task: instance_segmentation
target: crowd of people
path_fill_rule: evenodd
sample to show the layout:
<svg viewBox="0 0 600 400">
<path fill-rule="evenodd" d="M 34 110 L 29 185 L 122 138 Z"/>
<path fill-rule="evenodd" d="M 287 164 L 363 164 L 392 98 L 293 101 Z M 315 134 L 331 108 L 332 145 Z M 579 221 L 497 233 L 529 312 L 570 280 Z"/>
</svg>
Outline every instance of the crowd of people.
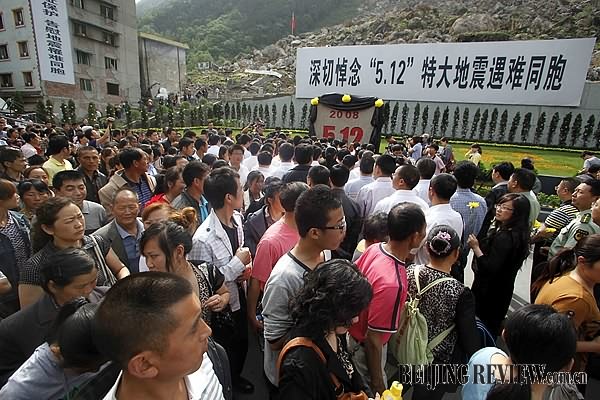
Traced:
<svg viewBox="0 0 600 400">
<path fill-rule="evenodd" d="M 493 186 L 485 198 L 475 193 L 482 147 L 473 145 L 465 160 L 457 162 L 448 139 L 434 140 L 427 135 L 402 142 L 390 137 L 383 155 L 371 145 L 266 131 L 260 121 L 237 133 L 210 125 L 200 132 L 172 129 L 132 131 L 76 124 L 11 126 L 0 117 L 0 352 L 0 399 L 232 399 L 236 393 L 253 393 L 255 383 L 242 376 L 252 336 L 259 338 L 264 360 L 251 368 L 263 370 L 271 398 L 296 399 L 376 398 L 398 377 L 389 375 L 390 366 L 400 367 L 391 348 L 406 333 L 404 306 L 418 297 L 419 313 L 425 320 L 430 365 L 458 363 L 482 364 L 546 363 L 551 371 L 584 371 L 600 379 L 598 330 L 600 290 L 600 191 L 599 168 L 592 154 L 585 153 L 585 166 L 578 177 L 565 177 L 555 189 L 563 204 L 538 225 L 540 206 L 535 194 L 539 181 L 530 162 L 524 161 L 519 169 L 507 160 L 492 167 Z M 579 398 L 586 386 L 560 385 L 538 386 L 496 380 L 486 385 L 465 384 L 463 394 L 466 399 L 529 398 L 534 394 Z M 517 275 L 533 249 L 531 304 L 507 317 Z M 427 385 L 434 375 L 426 373 L 426 383 L 403 382 L 416 399 L 440 399 L 458 384 Z M 469 266 L 475 274 L 471 287 L 465 286 L 464 271 Z M 493 346 L 497 337 L 503 337 L 508 353 Z"/>
</svg>

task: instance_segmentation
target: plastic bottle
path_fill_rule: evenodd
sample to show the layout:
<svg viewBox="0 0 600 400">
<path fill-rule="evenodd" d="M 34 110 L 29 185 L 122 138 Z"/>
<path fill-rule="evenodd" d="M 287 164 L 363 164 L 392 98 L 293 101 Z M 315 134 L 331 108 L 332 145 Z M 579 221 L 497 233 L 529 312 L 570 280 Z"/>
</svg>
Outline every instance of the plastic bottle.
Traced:
<svg viewBox="0 0 600 400">
<path fill-rule="evenodd" d="M 390 389 L 384 391 L 382 395 L 382 400 L 402 400 L 402 397 L 403 385 L 398 382 L 399 381 L 394 381 L 391 386 Z"/>
</svg>

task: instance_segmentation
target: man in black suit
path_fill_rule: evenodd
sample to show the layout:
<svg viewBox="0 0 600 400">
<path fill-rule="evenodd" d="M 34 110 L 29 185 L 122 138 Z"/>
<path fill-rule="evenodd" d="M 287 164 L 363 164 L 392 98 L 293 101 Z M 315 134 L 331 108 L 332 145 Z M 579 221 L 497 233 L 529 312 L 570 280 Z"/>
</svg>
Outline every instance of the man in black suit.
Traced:
<svg viewBox="0 0 600 400">
<path fill-rule="evenodd" d="M 144 230 L 143 224 L 137 217 L 139 210 L 139 202 L 137 194 L 128 187 L 123 187 L 116 192 L 112 201 L 111 209 L 114 219 L 108 224 L 97 230 L 94 234 L 110 242 L 112 248 L 123 264 L 133 273 L 139 272 L 140 251 L 139 246 L 141 236 Z"/>
</svg>

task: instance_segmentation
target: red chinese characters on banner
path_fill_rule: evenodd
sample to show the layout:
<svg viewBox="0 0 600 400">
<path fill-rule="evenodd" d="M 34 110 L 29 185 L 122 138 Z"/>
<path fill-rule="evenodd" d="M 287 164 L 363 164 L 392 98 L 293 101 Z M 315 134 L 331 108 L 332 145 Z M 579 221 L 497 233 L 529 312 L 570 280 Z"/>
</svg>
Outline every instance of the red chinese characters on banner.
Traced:
<svg viewBox="0 0 600 400">
<path fill-rule="evenodd" d="M 314 125 L 316 135 L 320 138 L 333 138 L 350 142 L 368 143 L 373 129 L 371 122 L 375 108 L 375 106 L 360 110 L 338 110 L 319 103 L 317 110 L 317 116 Z"/>
</svg>

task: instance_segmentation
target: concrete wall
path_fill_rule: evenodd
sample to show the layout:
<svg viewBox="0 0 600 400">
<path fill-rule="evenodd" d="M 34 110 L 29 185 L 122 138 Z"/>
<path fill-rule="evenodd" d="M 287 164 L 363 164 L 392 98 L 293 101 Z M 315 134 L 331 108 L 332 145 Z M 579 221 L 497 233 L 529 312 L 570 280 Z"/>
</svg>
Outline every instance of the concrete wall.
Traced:
<svg viewBox="0 0 600 400">
<path fill-rule="evenodd" d="M 600 83 L 586 82 L 579 107 L 558 107 L 480 104 L 390 101 L 390 121 L 387 126 L 387 132 L 402 135 L 429 133 L 437 137 L 444 136 L 475 141 L 489 141 L 556 146 L 560 145 L 560 130 L 563 125 L 567 130 L 566 143 L 561 147 L 596 148 L 600 142 Z M 268 105 L 270 112 L 274 103 L 277 109 L 277 120 L 273 122 L 271 114 L 271 126 L 282 126 L 286 128 L 302 128 L 302 108 L 306 103 L 310 107 L 310 99 L 297 99 L 292 96 L 243 101 L 252 111 L 255 105 Z M 478 109 L 481 117 L 487 109 L 488 118 L 485 124 L 479 119 L 473 133 L 472 129 Z M 518 112 L 520 116 L 513 140 L 509 140 L 510 129 Z M 445 131 L 441 130 L 442 116 L 448 106 L 448 125 Z M 289 115 L 290 102 L 293 102 L 295 110 L 295 123 L 291 127 Z M 392 128 L 391 117 L 396 103 L 399 109 L 396 126 Z M 405 104 L 408 108 L 406 119 L 406 129 L 402 132 L 402 110 Z M 559 120 L 553 134 L 550 131 L 551 120 L 557 112 Z M 454 113 L 457 108 L 460 114 L 458 128 L 453 132 Z M 490 126 L 493 111 L 497 109 L 497 121 L 494 133 Z M 507 115 L 504 136 L 500 130 L 502 115 L 506 111 Z M 536 136 L 536 127 L 543 114 L 546 122 L 540 128 L 541 135 Z M 530 113 L 529 133 L 523 128 L 525 116 Z M 417 119 L 416 130 L 412 129 L 417 103 L 420 110 Z M 285 104 L 288 109 L 286 122 L 282 120 L 282 109 Z M 462 129 L 465 110 L 469 110 L 466 129 Z M 588 123 L 592 122 L 591 117 L 593 117 L 593 124 L 587 138 L 584 137 Z M 439 108 L 437 129 L 433 129 L 434 115 Z M 426 106 L 428 110 L 427 119 L 423 130 L 423 115 Z M 581 124 L 579 131 L 575 126 L 575 121 L 580 114 Z M 566 123 L 568 114 L 572 115 L 570 122 Z M 579 132 L 573 143 L 573 135 Z M 305 121 L 304 128 L 309 125 Z M 235 101 L 228 104 L 234 105 Z"/>
<path fill-rule="evenodd" d="M 139 51 L 140 71 L 142 87 L 142 95 L 148 96 L 148 88 L 151 87 L 152 97 L 156 96 L 160 88 L 166 88 L 169 93 L 181 93 L 187 79 L 186 60 L 186 50 L 182 48 L 153 40 L 147 38 L 139 37 Z M 161 84 L 152 86 L 156 81 Z"/>
</svg>

